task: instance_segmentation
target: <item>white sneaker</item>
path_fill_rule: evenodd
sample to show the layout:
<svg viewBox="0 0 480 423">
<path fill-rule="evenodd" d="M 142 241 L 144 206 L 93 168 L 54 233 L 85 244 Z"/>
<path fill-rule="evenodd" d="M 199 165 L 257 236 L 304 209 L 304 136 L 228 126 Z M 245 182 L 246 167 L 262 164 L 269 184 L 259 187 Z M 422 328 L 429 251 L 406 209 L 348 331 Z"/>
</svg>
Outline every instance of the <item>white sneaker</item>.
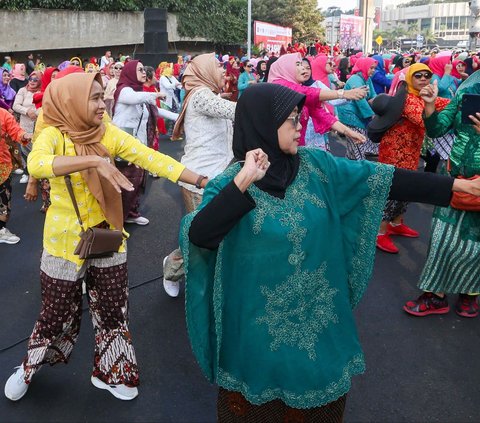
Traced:
<svg viewBox="0 0 480 423">
<path fill-rule="evenodd" d="M 179 294 L 180 289 L 180 285 L 179 281 L 175 281 L 169 280 L 164 277 L 163 278 L 163 286 L 166 293 L 171 297 L 177 297 Z M 164 273 L 165 275 L 165 265 L 168 258 L 168 256 L 166 256 L 163 261 L 163 265 Z"/>
<path fill-rule="evenodd" d="M 23 169 L 19 168 L 15 170 L 14 171 L 13 173 L 18 175 L 22 175 L 24 173 Z"/>
<path fill-rule="evenodd" d="M 19 242 L 20 238 L 17 236 L 13 234 L 5 227 L 4 228 L 0 230 L 0 243 L 15 244 Z"/>
<path fill-rule="evenodd" d="M 5 385 L 4 392 L 7 398 L 13 401 L 18 401 L 27 393 L 29 386 L 25 381 L 24 376 L 25 374 L 23 364 L 15 368 L 15 372 L 10 376 Z"/>
<path fill-rule="evenodd" d="M 19 183 L 24 184 L 28 182 L 29 178 L 30 177 L 26 174 L 23 174 L 21 178 L 20 179 Z"/>
<path fill-rule="evenodd" d="M 131 400 L 138 396 L 138 389 L 135 387 L 127 387 L 126 385 L 122 384 L 113 385 L 109 385 L 105 383 L 96 377 L 92 376 L 91 381 L 94 386 L 100 389 L 103 389 L 108 391 L 115 397 L 122 400 Z"/>
<path fill-rule="evenodd" d="M 132 223 L 140 225 L 145 225 L 149 224 L 149 220 L 146 218 L 142 216 L 138 216 L 140 217 L 132 218 L 127 218 L 125 221 L 125 223 Z"/>
</svg>

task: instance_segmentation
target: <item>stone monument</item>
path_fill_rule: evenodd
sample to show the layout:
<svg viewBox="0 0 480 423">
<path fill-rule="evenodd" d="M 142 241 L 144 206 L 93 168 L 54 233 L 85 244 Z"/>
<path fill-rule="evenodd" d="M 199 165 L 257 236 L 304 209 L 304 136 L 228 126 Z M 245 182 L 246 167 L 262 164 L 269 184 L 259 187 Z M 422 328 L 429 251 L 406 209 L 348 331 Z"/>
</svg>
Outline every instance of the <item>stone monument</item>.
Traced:
<svg viewBox="0 0 480 423">
<path fill-rule="evenodd" d="M 177 53 L 169 53 L 168 46 L 167 17 L 167 9 L 151 8 L 146 8 L 144 11 L 144 53 L 135 54 L 135 59 L 140 61 L 145 65 L 154 67 L 156 69 L 161 61 L 177 63 Z"/>
</svg>

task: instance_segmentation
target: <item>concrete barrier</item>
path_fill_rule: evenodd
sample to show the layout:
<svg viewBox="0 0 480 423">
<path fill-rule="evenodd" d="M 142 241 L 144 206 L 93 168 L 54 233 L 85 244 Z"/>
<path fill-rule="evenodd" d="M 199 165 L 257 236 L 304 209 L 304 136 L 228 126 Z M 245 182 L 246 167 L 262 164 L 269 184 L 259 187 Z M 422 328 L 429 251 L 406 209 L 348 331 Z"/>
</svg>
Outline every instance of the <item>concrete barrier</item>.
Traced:
<svg viewBox="0 0 480 423">
<path fill-rule="evenodd" d="M 144 23 L 143 12 L 104 12 L 34 9 L 19 12 L 0 10 L 0 27 L 9 29 L 2 32 L 0 39 L 0 52 L 18 52 L 94 48 L 110 46 L 143 45 Z M 177 26 L 177 15 L 168 13 L 167 28 L 170 43 L 183 42 L 208 42 L 202 38 L 191 38 L 179 37 Z"/>
</svg>

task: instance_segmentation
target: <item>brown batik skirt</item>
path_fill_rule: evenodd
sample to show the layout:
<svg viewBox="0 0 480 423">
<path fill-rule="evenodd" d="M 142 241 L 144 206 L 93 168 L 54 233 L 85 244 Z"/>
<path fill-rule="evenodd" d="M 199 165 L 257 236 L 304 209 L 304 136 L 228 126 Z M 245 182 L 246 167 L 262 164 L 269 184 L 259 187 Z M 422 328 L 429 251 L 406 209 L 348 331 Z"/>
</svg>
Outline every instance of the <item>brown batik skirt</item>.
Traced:
<svg viewBox="0 0 480 423">
<path fill-rule="evenodd" d="M 219 392 L 217 406 L 217 417 L 219 423 L 328 423 L 342 423 L 346 400 L 346 394 L 335 401 L 334 401 L 323 406 L 305 409 L 300 409 L 289 407 L 282 401 L 278 399 L 271 401 L 261 405 L 255 405 L 246 400 L 244 396 L 240 393 L 226 390 L 220 387 Z"/>
</svg>

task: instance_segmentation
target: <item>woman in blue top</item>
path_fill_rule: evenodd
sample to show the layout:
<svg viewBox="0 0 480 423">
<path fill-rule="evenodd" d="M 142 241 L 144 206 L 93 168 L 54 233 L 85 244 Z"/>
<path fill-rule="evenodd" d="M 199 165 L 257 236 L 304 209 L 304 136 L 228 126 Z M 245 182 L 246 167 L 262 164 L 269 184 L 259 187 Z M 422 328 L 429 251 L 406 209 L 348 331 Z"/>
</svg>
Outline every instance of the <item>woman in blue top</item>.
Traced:
<svg viewBox="0 0 480 423">
<path fill-rule="evenodd" d="M 238 86 L 237 84 L 239 94 L 237 95 L 239 99 L 245 89 L 252 84 L 258 83 L 253 71 L 253 65 L 248 59 L 244 64 L 243 68 L 240 68 L 240 75 L 238 81 Z"/>
<path fill-rule="evenodd" d="M 371 79 L 376 69 L 377 63 L 373 58 L 368 57 L 358 59 L 352 71 L 351 77 L 346 81 L 345 90 L 348 90 L 365 86 L 369 87 L 369 93 L 364 99 L 352 101 L 337 108 L 338 116 L 340 122 L 349 127 L 354 131 L 362 134 L 367 138 L 367 125 L 370 120 L 375 114 L 370 106 L 370 102 L 376 95 Z M 369 140 L 362 144 L 357 144 L 350 137 L 346 136 L 347 144 L 347 148 L 346 157 L 352 160 L 361 160 L 365 159 L 365 153 L 378 154 L 378 146 Z"/>
<path fill-rule="evenodd" d="M 382 56 L 378 55 L 374 55 L 372 58 L 377 61 L 376 69 L 374 74 L 371 78 L 376 94 L 385 93 L 389 91 L 393 77 L 393 74 L 387 74 L 384 65 L 384 60 Z M 391 77 L 388 76 L 391 75 Z"/>
</svg>

